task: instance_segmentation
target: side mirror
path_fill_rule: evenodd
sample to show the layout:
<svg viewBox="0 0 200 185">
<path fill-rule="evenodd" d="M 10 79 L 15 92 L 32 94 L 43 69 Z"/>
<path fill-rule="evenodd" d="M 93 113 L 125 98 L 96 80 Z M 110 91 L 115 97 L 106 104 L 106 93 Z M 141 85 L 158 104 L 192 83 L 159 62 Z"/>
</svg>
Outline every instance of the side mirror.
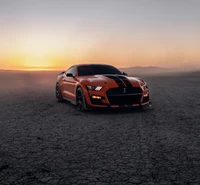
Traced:
<svg viewBox="0 0 200 185">
<path fill-rule="evenodd" d="M 129 75 L 127 73 L 123 72 L 122 74 L 126 76 Z"/>
<path fill-rule="evenodd" d="M 69 77 L 74 77 L 72 73 L 67 73 L 66 76 Z"/>
</svg>

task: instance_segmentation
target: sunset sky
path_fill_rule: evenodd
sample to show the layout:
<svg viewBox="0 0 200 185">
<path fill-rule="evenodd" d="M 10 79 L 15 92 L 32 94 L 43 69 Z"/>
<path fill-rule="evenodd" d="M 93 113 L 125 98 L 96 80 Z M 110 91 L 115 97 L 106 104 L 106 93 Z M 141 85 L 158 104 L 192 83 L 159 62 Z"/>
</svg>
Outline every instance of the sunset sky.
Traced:
<svg viewBox="0 0 200 185">
<path fill-rule="evenodd" d="M 0 69 L 32 69 L 36 68 L 55 69 L 64 69 L 73 64 L 80 63 L 105 63 L 114 65 L 118 67 L 139 66 L 154 66 L 174 68 L 200 68 L 200 0 L 0 0 Z"/>
</svg>

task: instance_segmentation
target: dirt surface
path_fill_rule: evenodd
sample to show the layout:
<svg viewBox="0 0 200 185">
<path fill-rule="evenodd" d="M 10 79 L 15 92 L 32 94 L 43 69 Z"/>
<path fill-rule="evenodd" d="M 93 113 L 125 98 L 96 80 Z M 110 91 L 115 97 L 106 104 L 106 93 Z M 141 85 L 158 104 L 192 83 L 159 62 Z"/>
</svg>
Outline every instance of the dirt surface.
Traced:
<svg viewBox="0 0 200 185">
<path fill-rule="evenodd" d="M 56 73 L 40 72 L 19 73 L 9 72 L 0 72 L 0 79 L 0 185 L 9 185 L 13 184 L 30 185 L 41 185 L 45 184 L 50 185 L 77 185 L 81 184 L 92 185 L 130 185 L 134 184 L 145 185 L 200 185 L 200 74 L 191 75 L 147 76 L 143 78 L 148 82 L 151 91 L 151 94 L 154 110 L 150 110 L 140 111 L 136 110 L 122 111 L 90 111 L 85 113 L 81 113 L 77 111 L 76 107 L 68 103 L 56 103 L 54 95 L 54 89 Z"/>
</svg>

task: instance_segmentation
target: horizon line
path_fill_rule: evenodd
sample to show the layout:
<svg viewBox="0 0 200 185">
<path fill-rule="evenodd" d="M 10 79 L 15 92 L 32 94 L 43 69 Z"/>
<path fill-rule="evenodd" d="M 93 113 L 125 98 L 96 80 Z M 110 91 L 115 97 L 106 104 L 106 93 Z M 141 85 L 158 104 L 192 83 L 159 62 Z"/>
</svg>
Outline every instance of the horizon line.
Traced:
<svg viewBox="0 0 200 185">
<path fill-rule="evenodd" d="M 17 69 L 11 68 L 0 68 L 0 70 L 13 71 L 59 71 L 64 69 L 62 68 L 63 69 L 59 68 L 45 67 L 31 67 L 29 68 L 15 68 Z M 147 67 L 145 68 L 152 67 L 158 68 L 171 69 L 169 68 L 162 67 L 156 66 L 140 66 L 136 65 L 138 66 L 134 66 L 120 67 L 116 67 L 119 69 L 123 69 L 137 67 L 145 67 L 143 68 Z M 66 71 L 68 68 L 70 67 L 66 68 Z"/>
<path fill-rule="evenodd" d="M 0 68 L 0 72 L 3 71 L 18 71 L 35 72 L 39 72 L 43 71 L 44 72 L 63 71 L 65 69 L 55 68 L 24 68 L 16 69 L 10 68 L 12 69 L 6 68 Z M 139 67 L 144 68 L 153 68 L 170 70 L 168 72 L 192 72 L 200 71 L 200 68 L 192 69 L 187 69 L 173 68 L 169 68 L 154 66 L 129 66 L 131 67 L 127 67 L 117 68 L 120 69 L 124 69 L 135 68 Z M 167 72 L 167 71 L 166 71 L 163 73 Z M 67 67 L 66 70 L 68 69 Z M 171 70 L 173 71 L 170 71 Z M 148 71 L 147 72 L 148 74 Z M 161 72 L 162 74 L 162 71 Z"/>
</svg>

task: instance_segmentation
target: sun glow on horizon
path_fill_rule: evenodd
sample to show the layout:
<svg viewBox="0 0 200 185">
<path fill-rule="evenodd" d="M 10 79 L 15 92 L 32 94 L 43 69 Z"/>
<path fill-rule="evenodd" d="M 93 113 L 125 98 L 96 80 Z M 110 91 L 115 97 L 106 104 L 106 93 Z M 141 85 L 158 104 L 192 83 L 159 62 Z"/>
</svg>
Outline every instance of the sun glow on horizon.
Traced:
<svg viewBox="0 0 200 185">
<path fill-rule="evenodd" d="M 57 68 L 60 66 L 60 62 L 65 54 L 64 50 L 65 51 L 67 47 L 66 42 L 66 38 L 59 37 L 54 33 L 44 31 L 46 30 L 39 31 L 31 30 L 26 33 L 25 33 L 19 37 L 18 37 L 16 41 L 15 46 L 17 49 L 18 54 L 20 55 L 20 58 L 17 62 L 14 58 L 16 58 L 13 56 L 13 63 L 18 64 L 18 61 L 20 61 L 19 68 L 28 69 L 48 69 Z"/>
<path fill-rule="evenodd" d="M 33 57 L 27 57 L 29 58 L 25 59 L 24 63 L 23 68 L 37 68 L 35 69 L 40 68 L 53 68 L 57 66 L 54 64 L 53 63 L 51 60 L 43 59 L 45 57 L 37 57 L 31 56 Z"/>
<path fill-rule="evenodd" d="M 46 29 L 40 30 L 31 29 L 22 31 L 25 34 L 15 35 L 16 40 L 13 44 L 11 50 L 8 46 L 6 53 L 6 49 L 0 51 L 0 63 L 3 55 L 8 57 L 3 65 L 0 65 L 0 68 L 11 68 L 27 70 L 52 70 L 66 69 L 72 65 L 80 63 L 99 63 L 110 64 L 120 68 L 134 66 L 149 66 L 149 65 L 161 67 L 175 67 L 190 66 L 191 61 L 191 66 L 199 66 L 198 63 L 199 56 L 197 52 L 197 46 L 189 44 L 194 47 L 187 47 L 180 42 L 180 38 L 176 40 L 176 46 L 172 47 L 172 42 L 168 42 L 163 38 L 162 43 L 154 37 L 154 32 L 150 35 L 146 35 L 145 39 L 139 34 L 137 39 L 133 34 L 129 37 L 118 33 L 104 37 L 102 36 L 98 38 L 95 35 L 86 33 L 83 35 L 79 31 L 72 34 L 65 32 L 67 34 L 48 31 Z"/>
<path fill-rule="evenodd" d="M 58 69 L 48 68 L 24 68 L 26 69 L 22 69 L 20 70 L 27 71 L 60 71 Z"/>
</svg>

